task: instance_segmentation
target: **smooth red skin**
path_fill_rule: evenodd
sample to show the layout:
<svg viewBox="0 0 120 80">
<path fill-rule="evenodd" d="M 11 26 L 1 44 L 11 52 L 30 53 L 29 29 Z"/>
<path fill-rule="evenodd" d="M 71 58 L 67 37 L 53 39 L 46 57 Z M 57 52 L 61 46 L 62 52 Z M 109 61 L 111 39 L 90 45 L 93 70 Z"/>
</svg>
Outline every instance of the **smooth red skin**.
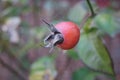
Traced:
<svg viewBox="0 0 120 80">
<path fill-rule="evenodd" d="M 58 46 L 63 49 L 66 50 L 70 49 L 74 47 L 76 47 L 74 46 L 78 43 L 80 36 L 80 30 L 78 26 L 74 23 L 72 22 L 63 22 L 59 23 L 55 26 L 57 30 L 61 32 L 63 36 L 64 40 L 63 43 L 59 44 Z"/>
</svg>

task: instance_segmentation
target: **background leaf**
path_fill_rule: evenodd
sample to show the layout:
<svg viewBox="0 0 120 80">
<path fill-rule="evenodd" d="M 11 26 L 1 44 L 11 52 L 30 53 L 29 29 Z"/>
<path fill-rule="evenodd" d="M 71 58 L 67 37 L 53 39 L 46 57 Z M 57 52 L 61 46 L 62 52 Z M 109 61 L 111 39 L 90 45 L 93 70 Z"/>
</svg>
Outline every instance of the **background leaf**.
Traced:
<svg viewBox="0 0 120 80">
<path fill-rule="evenodd" d="M 79 59 L 77 52 L 75 50 L 71 49 L 72 50 L 68 50 L 68 56 L 74 59 L 78 59 L 77 60 Z"/>
<path fill-rule="evenodd" d="M 113 36 L 117 33 L 118 33 L 120 29 L 119 24 L 115 19 L 117 18 L 114 18 L 114 16 L 107 13 L 102 13 L 98 15 L 94 18 L 96 19 L 94 20 L 97 27 L 104 32 L 112 36 Z"/>
<path fill-rule="evenodd" d="M 75 22 L 79 22 L 77 23 L 81 22 L 81 21 L 87 12 L 87 11 L 81 2 L 79 3 L 78 3 L 74 6 L 73 7 L 72 9 L 71 7 L 69 14 L 68 15 L 68 19 L 69 19 Z"/>
<path fill-rule="evenodd" d="M 96 32 L 92 32 L 88 34 L 85 33 L 81 35 L 81 38 L 76 48 L 76 52 L 77 51 L 80 58 L 80 60 L 81 58 L 83 62 L 89 67 L 96 70 L 105 72 L 111 74 L 113 74 L 113 69 L 112 71 L 111 63 L 108 53 L 105 48 L 100 39 L 97 37 Z"/>
<path fill-rule="evenodd" d="M 108 79 L 112 80 L 116 80 L 114 79 L 116 78 L 108 75 L 104 75 L 98 72 L 92 71 L 93 70 L 86 68 L 88 67 L 82 67 L 84 68 L 80 68 L 73 72 L 72 76 L 72 80 L 99 80 L 97 79 L 101 80 L 102 77 L 104 77 L 105 80 L 110 80 Z M 101 78 L 99 78 L 100 76 Z"/>
<path fill-rule="evenodd" d="M 72 76 L 72 80 L 81 80 L 79 79 L 84 80 L 94 80 L 95 78 L 98 74 L 98 73 L 92 71 L 87 68 L 83 67 L 84 68 L 81 68 L 75 71 Z"/>
<path fill-rule="evenodd" d="M 49 80 L 54 80 L 55 75 L 56 77 L 56 72 L 53 59 L 50 57 L 43 57 L 39 59 L 34 63 L 32 64 L 30 78 L 29 76 L 30 80 L 45 80 L 46 76 L 47 76 Z"/>
</svg>

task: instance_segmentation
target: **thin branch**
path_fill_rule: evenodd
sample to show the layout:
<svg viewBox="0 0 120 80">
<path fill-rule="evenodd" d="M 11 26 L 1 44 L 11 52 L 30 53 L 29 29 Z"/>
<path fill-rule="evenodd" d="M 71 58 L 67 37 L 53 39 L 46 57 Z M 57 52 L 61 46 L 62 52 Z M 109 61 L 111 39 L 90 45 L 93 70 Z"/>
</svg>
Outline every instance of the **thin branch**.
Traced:
<svg viewBox="0 0 120 80">
<path fill-rule="evenodd" d="M 91 17 L 94 17 L 95 15 L 95 13 L 92 6 L 90 2 L 90 0 L 86 0 L 87 3 L 90 9 L 91 13 Z"/>
<path fill-rule="evenodd" d="M 66 65 L 64 69 L 65 70 L 63 70 L 60 72 L 58 72 L 57 77 L 56 75 L 55 80 L 62 80 L 62 77 L 67 69 L 68 69 L 71 64 L 70 64 L 72 60 L 71 58 L 66 55 L 67 57 L 66 56 L 67 60 Z M 68 52 L 65 50 L 63 50 L 62 54 L 66 54 Z"/>
<path fill-rule="evenodd" d="M 86 13 L 86 14 L 83 18 L 81 23 L 80 24 L 80 28 L 82 28 L 90 16 L 90 13 Z"/>
<path fill-rule="evenodd" d="M 44 48 L 44 43 L 43 42 L 39 42 L 38 44 L 33 43 L 35 42 L 30 42 L 29 45 L 26 45 L 17 53 L 21 54 L 19 53 L 24 53 L 29 51 L 31 49 L 42 47 Z"/>
<path fill-rule="evenodd" d="M 24 70 L 24 72 L 27 72 L 28 74 L 28 70 L 24 67 L 22 63 L 14 54 L 14 53 L 10 48 L 10 46 L 6 46 L 5 49 L 7 50 L 5 50 L 7 55 L 13 60 L 16 61 L 16 62 L 20 68 Z"/>
<path fill-rule="evenodd" d="M 20 80 L 27 80 L 25 76 L 23 75 L 25 74 L 23 74 L 17 69 L 8 64 L 2 59 L 1 58 L 0 56 L 0 62 L 3 66 L 16 75 L 20 78 L 22 79 Z"/>
<path fill-rule="evenodd" d="M 16 53 L 11 50 L 10 42 L 9 44 L 8 40 L 4 40 L 2 37 L 3 35 L 1 31 L 0 35 L 0 39 L 1 41 L 0 42 L 2 43 L 0 43 L 2 47 L 2 51 L 0 51 L 4 53 L 5 52 L 13 61 L 17 61 L 16 62 L 20 68 L 24 70 L 24 72 L 28 72 L 28 71 L 23 65 L 21 61 L 14 55 Z"/>
</svg>

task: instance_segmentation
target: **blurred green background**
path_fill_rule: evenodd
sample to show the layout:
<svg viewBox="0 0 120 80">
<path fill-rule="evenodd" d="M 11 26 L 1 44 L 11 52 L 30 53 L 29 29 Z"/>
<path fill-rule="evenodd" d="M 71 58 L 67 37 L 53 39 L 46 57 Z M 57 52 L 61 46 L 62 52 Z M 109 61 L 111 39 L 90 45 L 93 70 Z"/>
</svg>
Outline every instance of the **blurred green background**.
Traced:
<svg viewBox="0 0 120 80">
<path fill-rule="evenodd" d="M 93 17 L 88 16 L 91 12 L 86 0 L 0 0 L 0 80 L 120 80 L 120 25 L 120 0 L 89 0 L 96 15 Z M 55 47 L 51 53 L 49 53 L 49 48 L 42 47 L 43 41 L 46 36 L 50 34 L 50 33 L 46 25 L 42 22 L 42 18 L 43 19 L 55 25 L 56 24 L 63 21 L 71 21 L 77 24 L 80 28 L 81 35 L 80 36 L 80 40 L 78 44 L 73 49 L 65 51 Z"/>
</svg>

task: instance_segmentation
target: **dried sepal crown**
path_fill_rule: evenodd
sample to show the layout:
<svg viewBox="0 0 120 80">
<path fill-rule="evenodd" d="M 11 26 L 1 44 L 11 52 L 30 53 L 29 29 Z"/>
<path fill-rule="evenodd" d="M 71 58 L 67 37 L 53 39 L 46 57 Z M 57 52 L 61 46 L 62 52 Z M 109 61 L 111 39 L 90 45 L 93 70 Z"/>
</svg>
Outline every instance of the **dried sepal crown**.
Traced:
<svg viewBox="0 0 120 80">
<path fill-rule="evenodd" d="M 46 46 L 44 47 L 48 47 L 52 48 L 57 45 L 62 43 L 64 40 L 63 35 L 60 33 L 62 32 L 60 32 L 55 28 L 53 24 L 48 23 L 47 21 L 43 20 L 44 23 L 47 24 L 49 29 L 51 33 L 44 39 L 44 43 Z"/>
</svg>

